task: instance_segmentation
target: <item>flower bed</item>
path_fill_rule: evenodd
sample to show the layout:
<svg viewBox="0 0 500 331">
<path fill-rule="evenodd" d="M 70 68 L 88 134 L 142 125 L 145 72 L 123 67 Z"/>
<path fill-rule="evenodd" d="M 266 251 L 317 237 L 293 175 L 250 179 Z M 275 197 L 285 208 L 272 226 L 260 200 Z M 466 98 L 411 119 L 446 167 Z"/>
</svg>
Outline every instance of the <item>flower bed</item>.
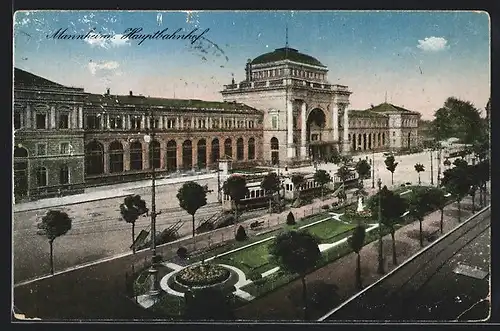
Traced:
<svg viewBox="0 0 500 331">
<path fill-rule="evenodd" d="M 223 267 L 213 264 L 202 264 L 188 267 L 180 271 L 175 277 L 176 281 L 183 285 L 188 286 L 207 286 L 216 284 L 226 281 L 230 276 L 230 271 Z"/>
</svg>

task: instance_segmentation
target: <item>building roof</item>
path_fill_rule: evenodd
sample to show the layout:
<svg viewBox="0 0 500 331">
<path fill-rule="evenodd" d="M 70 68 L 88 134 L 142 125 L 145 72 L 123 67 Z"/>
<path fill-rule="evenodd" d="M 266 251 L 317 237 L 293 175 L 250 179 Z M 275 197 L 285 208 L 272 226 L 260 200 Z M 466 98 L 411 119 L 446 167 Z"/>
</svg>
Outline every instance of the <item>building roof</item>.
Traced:
<svg viewBox="0 0 500 331">
<path fill-rule="evenodd" d="M 370 117 L 387 118 L 387 115 L 380 113 L 371 111 L 370 109 L 366 110 L 349 110 L 348 115 L 350 117 Z"/>
<path fill-rule="evenodd" d="M 387 103 L 383 103 L 368 109 L 367 110 L 374 112 L 383 112 L 381 113 L 388 112 L 397 112 L 411 114 L 420 114 L 417 112 L 413 111 L 391 104 Z"/>
<path fill-rule="evenodd" d="M 326 68 L 320 61 L 313 57 L 299 52 L 295 49 L 287 47 L 275 49 L 273 52 L 266 53 L 261 55 L 252 60 L 250 64 L 262 64 L 280 61 L 284 60 L 288 60 L 292 61 Z"/>
<path fill-rule="evenodd" d="M 66 88 L 66 86 L 54 82 L 44 78 L 31 73 L 18 68 L 14 68 L 14 85 L 20 85 L 24 86 L 37 87 Z"/>
<path fill-rule="evenodd" d="M 115 106 L 154 107 L 172 109 L 197 109 L 221 111 L 221 110 L 234 111 L 248 113 L 261 113 L 261 111 L 244 104 L 233 102 L 228 102 L 206 101 L 195 99 L 173 99 L 154 97 L 147 97 L 139 95 L 123 95 L 101 94 L 95 94 L 87 93 L 86 102 L 90 104 L 99 104 L 97 105 L 107 104 Z"/>
</svg>

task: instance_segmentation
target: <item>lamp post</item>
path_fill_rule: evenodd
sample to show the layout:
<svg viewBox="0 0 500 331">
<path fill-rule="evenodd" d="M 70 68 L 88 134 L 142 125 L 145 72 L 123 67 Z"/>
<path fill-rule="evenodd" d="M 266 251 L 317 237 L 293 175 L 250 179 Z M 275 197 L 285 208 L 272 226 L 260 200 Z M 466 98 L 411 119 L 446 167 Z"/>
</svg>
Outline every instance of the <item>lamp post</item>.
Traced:
<svg viewBox="0 0 500 331">
<path fill-rule="evenodd" d="M 376 188 L 375 187 L 375 167 L 374 154 L 374 150 L 372 150 L 372 189 Z"/>
<path fill-rule="evenodd" d="M 378 261 L 378 270 L 377 270 L 379 274 L 384 274 L 383 256 L 383 252 L 382 231 L 382 224 L 381 203 L 381 188 L 382 182 L 380 178 L 378 178 L 378 192 L 379 196 L 378 203 L 378 225 L 379 234 Z"/>
<path fill-rule="evenodd" d="M 431 181 L 431 185 L 434 185 L 433 176 L 433 162 L 432 147 L 430 150 L 430 165 L 431 179 L 430 177 Z"/>
<path fill-rule="evenodd" d="M 150 214 L 151 220 L 151 240 L 152 262 L 150 269 L 148 271 L 150 275 L 150 285 L 149 296 L 155 296 L 160 293 L 158 281 L 158 271 L 156 267 L 157 262 L 156 245 L 156 216 L 161 213 L 156 213 L 156 176 L 154 160 L 154 156 L 149 159 L 153 162 L 150 164 L 151 170 L 151 195 L 152 193 L 151 202 L 151 210 Z M 155 123 L 153 120 L 153 127 L 149 129 L 150 135 L 146 134 L 144 137 L 145 142 L 149 144 L 154 141 L 155 137 Z M 154 154 L 154 148 L 151 150 L 148 146 L 148 150 Z"/>
<path fill-rule="evenodd" d="M 441 171 L 441 154 L 442 148 L 440 144 L 439 143 L 438 147 L 437 162 L 438 160 L 437 167 L 438 165 L 437 174 L 437 186 L 440 187 Z"/>
</svg>

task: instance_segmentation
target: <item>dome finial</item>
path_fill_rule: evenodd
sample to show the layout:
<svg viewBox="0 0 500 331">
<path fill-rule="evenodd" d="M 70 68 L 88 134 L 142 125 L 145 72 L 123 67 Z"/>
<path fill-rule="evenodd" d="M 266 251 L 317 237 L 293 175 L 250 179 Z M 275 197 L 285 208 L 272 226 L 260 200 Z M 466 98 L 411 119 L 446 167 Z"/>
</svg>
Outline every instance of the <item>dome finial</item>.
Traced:
<svg viewBox="0 0 500 331">
<path fill-rule="evenodd" d="M 285 47 L 288 48 L 289 45 L 288 40 L 288 22 L 286 25 L 286 43 Z"/>
</svg>

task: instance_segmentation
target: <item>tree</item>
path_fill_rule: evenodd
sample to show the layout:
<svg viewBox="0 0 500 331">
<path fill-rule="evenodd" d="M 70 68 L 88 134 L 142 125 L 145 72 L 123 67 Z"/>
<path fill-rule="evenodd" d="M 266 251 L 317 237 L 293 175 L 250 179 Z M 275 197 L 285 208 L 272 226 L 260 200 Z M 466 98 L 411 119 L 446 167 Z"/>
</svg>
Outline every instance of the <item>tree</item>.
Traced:
<svg viewBox="0 0 500 331">
<path fill-rule="evenodd" d="M 303 174 L 299 173 L 295 173 L 291 175 L 291 180 L 294 186 L 294 189 L 297 193 L 297 199 L 300 199 L 300 188 L 305 182 L 305 178 Z"/>
<path fill-rule="evenodd" d="M 282 269 L 295 274 L 295 273 L 300 275 L 302 282 L 303 290 L 304 320 L 308 320 L 307 301 L 307 290 L 305 278 L 307 274 L 317 263 L 320 259 L 321 255 L 318 244 L 319 244 L 319 239 L 307 232 L 290 231 L 279 234 L 271 244 L 269 251 L 273 258 Z"/>
<path fill-rule="evenodd" d="M 292 212 L 290 211 L 287 216 L 286 223 L 288 225 L 295 225 L 296 223 L 295 218 Z"/>
<path fill-rule="evenodd" d="M 243 241 L 247 239 L 248 239 L 248 237 L 247 235 L 244 227 L 240 225 L 236 233 L 235 238 L 236 241 Z"/>
<path fill-rule="evenodd" d="M 459 138 L 461 142 L 469 144 L 473 142 L 484 130 L 484 121 L 481 119 L 480 112 L 471 102 L 458 99 L 454 97 L 449 97 L 445 102 L 442 108 L 438 109 L 435 113 L 435 118 L 433 121 L 433 137 L 441 139 L 445 139 L 454 137 Z"/>
<path fill-rule="evenodd" d="M 348 239 L 348 243 L 352 250 L 357 254 L 356 273 L 356 288 L 360 290 L 362 289 L 361 275 L 361 271 L 360 252 L 364 245 L 365 233 L 365 227 L 362 225 L 358 225 L 354 230 L 352 235 Z"/>
<path fill-rule="evenodd" d="M 398 162 L 395 162 L 395 158 L 393 155 L 389 155 L 385 160 L 384 162 L 386 166 L 386 169 L 390 171 L 391 173 L 391 184 L 394 185 L 393 177 L 394 175 L 394 171 L 395 171 L 398 164 Z"/>
<path fill-rule="evenodd" d="M 279 192 L 281 186 L 281 182 L 279 176 L 274 172 L 269 172 L 263 179 L 260 185 L 261 187 L 266 193 L 269 197 L 269 213 L 273 212 L 272 211 L 272 201 L 273 197 L 276 192 Z"/>
<path fill-rule="evenodd" d="M 238 222 L 238 207 L 241 202 L 249 192 L 246 181 L 245 177 L 237 174 L 233 174 L 225 181 L 223 185 L 223 189 L 224 193 L 230 196 L 234 204 L 235 218 L 235 229 Z"/>
<path fill-rule="evenodd" d="M 347 195 L 345 191 L 345 181 L 347 181 L 352 176 L 352 172 L 350 168 L 345 164 L 340 167 L 339 167 L 337 171 L 337 175 L 342 182 L 343 188 L 343 189 L 338 192 L 337 197 L 339 200 L 343 201 L 347 200 Z"/>
<path fill-rule="evenodd" d="M 466 167 L 460 166 L 455 166 L 454 168 L 446 170 L 443 175 L 442 184 L 446 189 L 449 192 L 453 195 L 458 205 L 458 221 L 461 222 L 461 200 L 469 193 L 471 185 L 471 179 Z"/>
<path fill-rule="evenodd" d="M 317 169 L 314 175 L 314 179 L 319 186 L 320 184 L 321 190 L 321 197 L 323 200 L 323 196 L 324 186 L 330 182 L 331 182 L 332 179 L 330 175 L 327 171 L 322 169 Z"/>
<path fill-rule="evenodd" d="M 72 221 L 68 214 L 64 212 L 56 210 L 49 210 L 45 216 L 44 215 L 40 223 L 38 223 L 37 227 L 40 231 L 38 233 L 47 237 L 49 241 L 50 249 L 50 271 L 52 275 L 54 274 L 53 251 L 53 243 L 55 239 L 67 233 L 71 229 Z"/>
<path fill-rule="evenodd" d="M 487 183 L 490 179 L 490 165 L 489 160 L 485 160 L 476 165 L 478 170 L 477 169 L 476 175 L 478 176 L 478 180 L 480 184 L 480 201 L 482 207 L 484 202 L 485 205 L 486 203 L 486 185 Z"/>
<path fill-rule="evenodd" d="M 418 174 L 418 181 L 419 185 L 421 185 L 421 181 L 420 172 L 426 171 L 425 170 L 425 168 L 423 164 L 419 163 L 418 163 L 414 165 L 415 169 L 415 170 Z"/>
<path fill-rule="evenodd" d="M 142 199 L 140 195 L 131 195 L 124 198 L 124 202 L 120 206 L 120 212 L 123 219 L 124 220 L 132 225 L 132 245 L 135 240 L 135 223 L 140 216 L 145 214 L 149 211 L 146 206 L 146 202 Z M 133 253 L 135 253 L 135 246 L 133 246 Z M 156 239 L 156 234 L 153 234 L 153 238 Z"/>
<path fill-rule="evenodd" d="M 442 189 L 438 188 L 432 188 L 428 190 L 428 195 L 433 209 L 439 209 L 441 214 L 440 217 L 440 229 L 441 235 L 443 232 L 443 228 L 444 210 L 447 201 L 445 196 L 445 192 Z"/>
<path fill-rule="evenodd" d="M 186 182 L 180 187 L 176 196 L 179 202 L 179 206 L 192 216 L 192 235 L 195 239 L 195 215 L 198 209 L 206 205 L 207 203 L 206 193 L 206 189 L 202 186 L 195 182 L 189 181 L 191 182 Z"/>
<path fill-rule="evenodd" d="M 386 185 L 374 197 L 368 201 L 368 206 L 374 217 L 378 218 L 379 213 L 378 212 L 379 194 L 380 198 L 381 220 L 383 225 L 389 228 L 391 234 L 392 242 L 393 264 L 397 266 L 397 261 L 395 239 L 395 226 L 398 224 L 401 217 L 407 210 L 407 204 L 404 198 L 397 194 L 387 189 Z"/>
<path fill-rule="evenodd" d="M 422 223 L 425 215 L 432 207 L 430 197 L 426 188 L 422 190 L 416 190 L 412 191 L 408 204 L 408 211 L 411 217 L 419 221 L 419 237 L 420 247 L 423 247 L 423 234 Z"/>
<path fill-rule="evenodd" d="M 193 291 L 189 291 L 185 293 L 185 307 L 184 318 L 191 320 L 230 320 L 234 319 L 234 314 L 231 307 L 230 300 L 230 294 L 228 293 L 231 289 L 227 291 L 215 288 L 206 288 Z"/>
<path fill-rule="evenodd" d="M 335 148 L 332 148 L 332 153 L 330 157 L 331 162 L 335 164 L 338 164 L 342 162 L 342 157 L 337 148 L 333 147 Z"/>
<path fill-rule="evenodd" d="M 355 168 L 359 176 L 360 183 L 363 183 L 363 180 L 369 177 L 371 168 L 370 164 L 368 163 L 366 159 L 362 159 L 358 161 Z"/>
</svg>

